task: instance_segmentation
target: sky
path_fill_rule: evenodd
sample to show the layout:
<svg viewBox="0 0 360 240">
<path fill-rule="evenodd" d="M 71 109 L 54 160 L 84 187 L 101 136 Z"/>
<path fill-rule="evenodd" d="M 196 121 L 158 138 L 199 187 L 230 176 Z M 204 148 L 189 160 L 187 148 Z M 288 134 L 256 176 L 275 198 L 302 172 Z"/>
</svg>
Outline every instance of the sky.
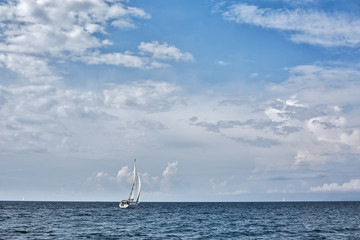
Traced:
<svg viewBox="0 0 360 240">
<path fill-rule="evenodd" d="M 142 183 L 142 201 L 325 201 L 360 200 L 360 3 L 356 0 L 271 0 L 267 1 L 253 0 L 237 1 L 193 0 L 66 0 L 62 1 L 40 0 L 0 0 L 0 200 L 89 201 L 119 201 L 127 198 L 131 189 L 133 161 L 136 157 Z"/>
</svg>

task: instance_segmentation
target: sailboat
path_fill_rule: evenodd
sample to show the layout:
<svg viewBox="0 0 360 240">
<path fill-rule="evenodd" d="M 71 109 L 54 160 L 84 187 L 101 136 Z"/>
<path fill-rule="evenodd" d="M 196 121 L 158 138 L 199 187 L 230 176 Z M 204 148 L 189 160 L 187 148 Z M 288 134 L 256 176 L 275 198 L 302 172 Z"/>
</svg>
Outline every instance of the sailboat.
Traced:
<svg viewBox="0 0 360 240">
<path fill-rule="evenodd" d="M 129 198 L 127 200 L 123 200 L 119 203 L 119 207 L 122 208 L 134 207 L 138 205 L 140 202 L 141 183 L 140 177 L 136 167 L 136 158 L 134 161 L 134 171 L 132 188 L 130 194 Z"/>
</svg>

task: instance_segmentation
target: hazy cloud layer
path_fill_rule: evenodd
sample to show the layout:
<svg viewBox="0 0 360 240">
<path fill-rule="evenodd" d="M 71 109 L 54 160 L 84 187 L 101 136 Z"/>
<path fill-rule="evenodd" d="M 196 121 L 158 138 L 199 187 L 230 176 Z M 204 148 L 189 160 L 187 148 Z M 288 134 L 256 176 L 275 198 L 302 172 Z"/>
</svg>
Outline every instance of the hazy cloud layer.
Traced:
<svg viewBox="0 0 360 240">
<path fill-rule="evenodd" d="M 31 85 L 20 87 L 8 87 L 0 86 L 0 105 L 1 151 L 69 151 L 78 147 L 77 139 L 83 130 L 77 128 L 78 124 L 100 125 L 108 124 L 117 128 L 121 126 L 131 129 L 162 129 L 163 125 L 156 120 L 150 120 L 142 117 L 138 120 L 130 113 L 143 112 L 158 112 L 168 111 L 177 105 L 181 106 L 184 100 L 174 94 L 179 88 L 174 85 L 164 82 L 145 81 L 119 85 L 112 84 L 111 88 L 96 92 L 65 89 L 52 85 Z M 97 135 L 106 132 L 106 128 L 94 129 Z M 122 116 L 122 111 L 128 111 L 127 117 Z"/>
<path fill-rule="evenodd" d="M 132 149 L 136 146 L 153 151 L 166 152 L 179 147 L 183 142 L 185 152 L 198 148 L 207 149 L 201 154 L 214 153 L 229 146 L 239 149 L 239 155 L 235 159 L 246 159 L 250 153 L 254 166 L 248 181 L 258 181 L 259 177 L 274 180 L 289 176 L 289 172 L 298 179 L 309 179 L 307 172 L 317 168 L 316 176 L 323 176 L 322 169 L 332 168 L 332 164 L 351 161 L 360 155 L 360 133 L 358 120 L 360 113 L 357 109 L 360 87 L 357 81 L 359 70 L 347 68 L 315 65 L 289 68 L 289 79 L 282 83 L 269 85 L 266 90 L 268 97 L 250 101 L 251 96 L 246 96 L 247 102 L 241 104 L 225 95 L 210 96 L 199 102 L 197 96 L 183 97 L 179 86 L 167 82 L 137 81 L 121 84 L 110 84 L 97 91 L 65 88 L 53 84 L 17 86 L 1 86 L 0 91 L 0 152 L 5 153 L 55 153 L 96 157 L 101 156 L 103 151 L 110 152 L 114 149 Z M 177 185 L 185 184 L 186 179 L 172 177 L 177 171 L 178 164 L 183 165 L 180 158 L 168 165 L 161 175 L 143 174 L 144 182 L 148 182 L 148 189 L 153 184 L 159 187 L 150 191 L 166 191 L 173 184 Z M 127 182 L 131 177 L 130 168 L 121 168 L 116 175 L 102 171 L 95 173 L 100 185 L 96 185 L 102 191 L 121 182 Z M 228 184 L 222 185 L 212 190 L 217 196 L 234 196 L 251 192 L 250 189 L 235 186 L 229 183 L 234 181 L 227 178 Z M 320 182 L 318 187 L 311 190 L 313 192 L 329 188 Z M 289 191 L 295 191 L 296 187 L 292 186 Z M 324 178 L 317 178 L 312 178 L 320 181 Z M 186 158 L 192 158 L 188 153 Z M 319 94 L 325 96 L 320 99 Z M 194 156 L 198 157 L 196 150 Z"/>
</svg>

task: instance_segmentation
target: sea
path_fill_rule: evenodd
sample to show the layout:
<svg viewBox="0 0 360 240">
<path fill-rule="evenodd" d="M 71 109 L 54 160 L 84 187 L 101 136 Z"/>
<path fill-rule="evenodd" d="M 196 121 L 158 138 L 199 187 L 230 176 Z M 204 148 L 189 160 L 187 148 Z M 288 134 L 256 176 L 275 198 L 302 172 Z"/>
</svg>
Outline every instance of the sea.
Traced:
<svg viewBox="0 0 360 240">
<path fill-rule="evenodd" d="M 0 201 L 0 238 L 5 240 L 12 239 L 360 239 L 360 202 L 205 202 L 145 202 L 132 209 L 120 209 L 117 202 L 39 202 L 17 201 Z"/>
</svg>

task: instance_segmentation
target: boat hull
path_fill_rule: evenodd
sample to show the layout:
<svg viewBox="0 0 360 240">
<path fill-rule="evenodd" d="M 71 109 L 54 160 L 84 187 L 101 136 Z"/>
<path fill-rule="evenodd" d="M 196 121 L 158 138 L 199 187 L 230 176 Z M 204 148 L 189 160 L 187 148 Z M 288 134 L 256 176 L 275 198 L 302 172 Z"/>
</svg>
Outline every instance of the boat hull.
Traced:
<svg viewBox="0 0 360 240">
<path fill-rule="evenodd" d="M 132 202 L 127 202 L 123 201 L 119 203 L 119 207 L 124 209 L 127 208 L 131 208 L 135 207 L 140 203 Z"/>
<path fill-rule="evenodd" d="M 125 209 L 123 208 L 128 208 L 129 205 L 127 204 L 121 204 L 120 202 L 119 207 Z"/>
</svg>

